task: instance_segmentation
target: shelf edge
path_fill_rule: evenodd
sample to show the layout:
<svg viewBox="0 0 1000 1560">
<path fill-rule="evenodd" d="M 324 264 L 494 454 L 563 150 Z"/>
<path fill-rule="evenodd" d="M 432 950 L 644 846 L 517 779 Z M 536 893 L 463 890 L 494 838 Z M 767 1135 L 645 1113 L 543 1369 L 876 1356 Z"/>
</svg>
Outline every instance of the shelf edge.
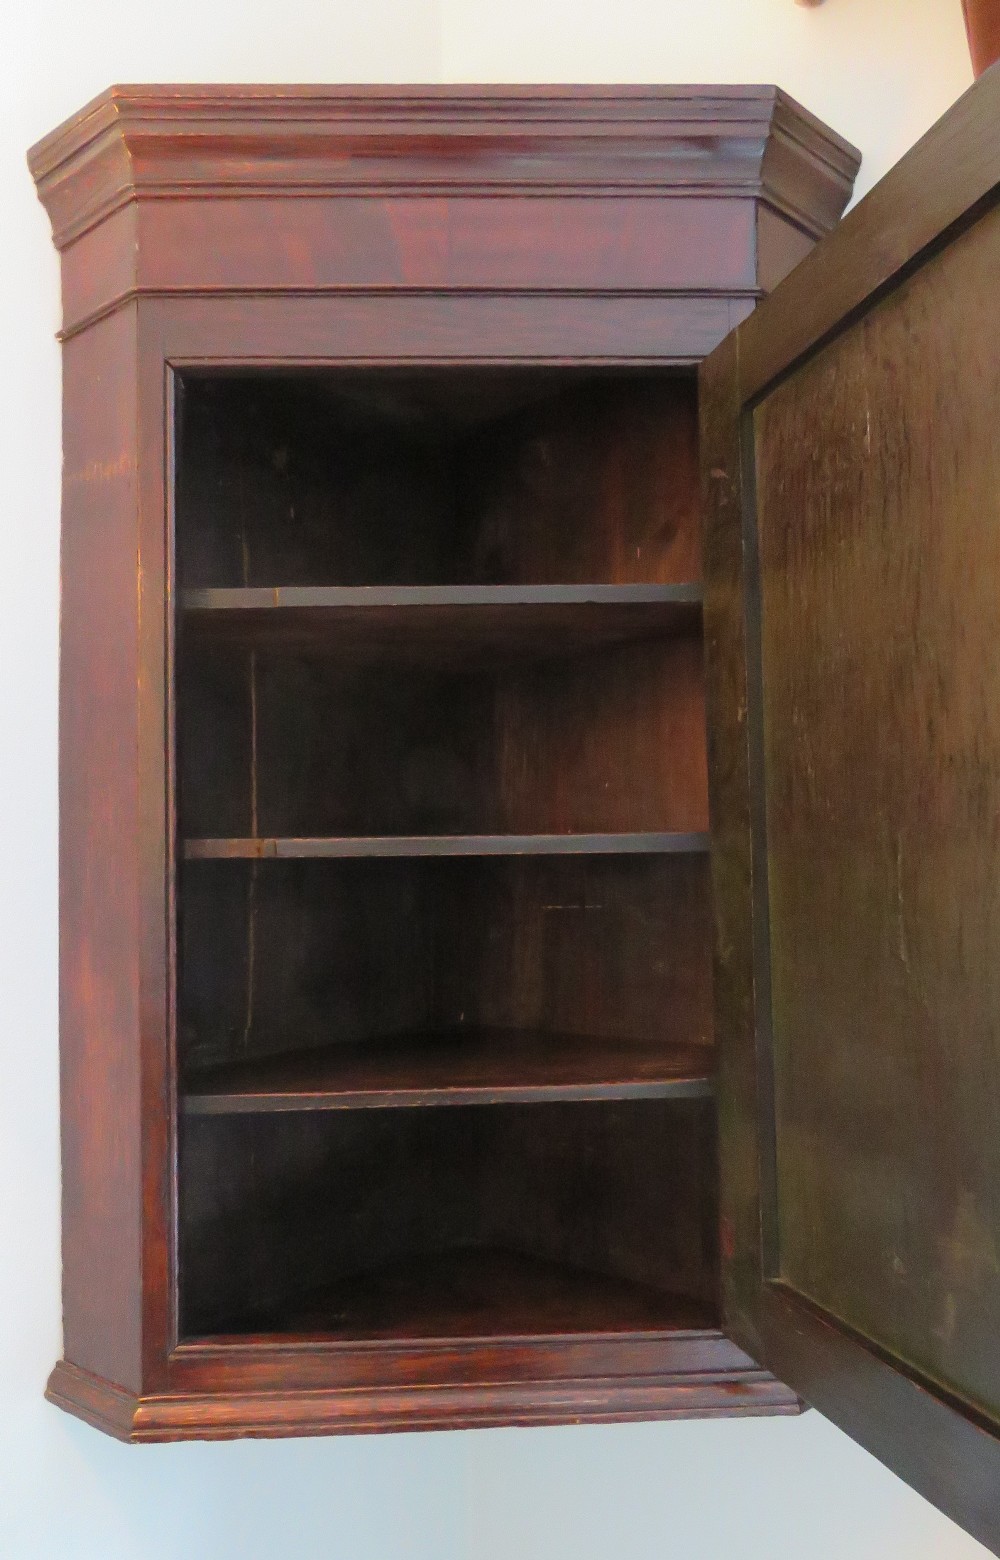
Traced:
<svg viewBox="0 0 1000 1560">
<path fill-rule="evenodd" d="M 334 837 L 233 837 L 189 838 L 182 840 L 181 853 L 184 860 L 267 859 L 325 859 L 526 855 L 539 856 L 595 854 L 704 854 L 710 849 L 710 835 L 706 832 L 672 832 L 668 833 L 614 833 L 592 834 L 360 836 Z"/>
<path fill-rule="evenodd" d="M 611 584 L 496 586 L 303 586 L 193 588 L 181 592 L 181 610 L 187 613 L 312 610 L 353 608 L 461 606 L 614 605 L 702 605 L 703 589 L 696 581 L 671 584 Z"/>
</svg>

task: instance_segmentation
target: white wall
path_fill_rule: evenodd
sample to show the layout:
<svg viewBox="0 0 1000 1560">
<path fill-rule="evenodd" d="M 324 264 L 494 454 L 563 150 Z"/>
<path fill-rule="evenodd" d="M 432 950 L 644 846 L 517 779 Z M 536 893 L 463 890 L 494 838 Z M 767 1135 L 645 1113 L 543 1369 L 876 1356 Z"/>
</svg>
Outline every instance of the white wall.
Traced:
<svg viewBox="0 0 1000 1560">
<path fill-rule="evenodd" d="M 126 6 L 113 0 L 7 0 L 0 23 L 0 336 L 8 365 L 0 380 L 0 1194 L 0 1552 L 4 1560 L 311 1560 L 638 1560 L 653 1556 L 703 1560 L 969 1560 L 984 1552 L 821 1419 L 476 1432 L 301 1442 L 122 1448 L 41 1401 L 44 1379 L 59 1350 L 56 974 L 56 682 L 60 449 L 57 262 L 22 158 L 26 146 L 114 80 L 777 81 L 864 149 L 866 188 L 969 83 L 959 0 L 832 0 L 812 11 L 787 0 L 365 0 L 153 0 Z"/>
</svg>

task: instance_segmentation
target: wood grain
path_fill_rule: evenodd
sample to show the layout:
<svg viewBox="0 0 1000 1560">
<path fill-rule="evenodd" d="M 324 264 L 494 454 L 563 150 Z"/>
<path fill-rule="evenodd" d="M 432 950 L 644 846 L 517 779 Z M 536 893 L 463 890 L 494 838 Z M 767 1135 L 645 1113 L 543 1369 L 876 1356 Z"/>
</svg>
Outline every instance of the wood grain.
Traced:
<svg viewBox="0 0 1000 1560">
<path fill-rule="evenodd" d="M 64 1361 L 56 1365 L 46 1390 L 49 1400 L 95 1427 L 127 1443 L 231 1439 L 237 1437 L 282 1437 L 565 1423 L 571 1413 L 575 1422 L 614 1423 L 653 1419 L 674 1420 L 800 1413 L 802 1404 L 716 1332 L 709 1334 L 665 1334 L 637 1342 L 617 1334 L 614 1347 L 621 1362 L 638 1356 L 636 1373 L 587 1377 L 579 1364 L 573 1388 L 543 1375 L 497 1380 L 502 1351 L 481 1351 L 480 1375 L 489 1377 L 488 1386 L 467 1378 L 423 1385 L 344 1387 L 325 1385 L 277 1390 L 222 1384 L 219 1364 L 214 1364 L 214 1386 L 140 1396 L 125 1391 Z M 344 1346 L 325 1351 L 310 1343 L 306 1356 L 322 1361 L 327 1384 Z M 286 1347 L 281 1357 L 286 1382 L 295 1353 Z M 518 1349 L 525 1354 L 542 1354 L 552 1347 L 547 1339 L 544 1350 Z M 256 1348 L 257 1359 L 269 1352 L 265 1339 Z M 659 1369 L 647 1365 L 650 1344 Z M 568 1340 L 561 1345 L 564 1358 L 572 1350 Z M 248 1365 L 243 1362 L 240 1375 L 246 1380 Z M 217 1360 L 224 1351 L 210 1350 Z"/>
<path fill-rule="evenodd" d="M 315 1046 L 376 1042 L 400 1035 L 466 1028 L 574 1035 L 609 1042 L 711 1046 L 709 931 L 710 911 L 705 857 L 587 855 L 412 858 L 337 861 L 191 862 L 183 867 L 179 999 L 181 1057 L 191 1068 Z"/>
<path fill-rule="evenodd" d="M 986 76 L 705 366 L 701 376 L 707 525 L 705 606 L 714 835 L 724 1325 L 734 1338 L 990 1548 L 1000 1552 L 1000 1424 L 992 1342 L 996 1307 L 994 878 L 990 868 L 997 782 L 994 551 L 996 332 L 989 300 L 1000 244 L 994 123 L 999 81 Z"/>
<path fill-rule="evenodd" d="M 857 163 L 854 151 L 774 89 L 346 89 L 115 88 L 35 149 L 31 161 L 61 249 L 66 366 L 61 927 L 66 1354 L 49 1383 L 52 1400 L 126 1440 L 795 1410 L 795 1398 L 711 1327 L 688 1330 L 665 1296 L 716 1310 L 715 1141 L 710 1100 L 574 1101 L 473 1111 L 504 1124 L 462 1128 L 463 1110 L 274 1113 L 259 1133 L 270 1177 L 255 1204 L 249 1116 L 177 1119 L 178 1067 L 463 1025 L 663 1047 L 673 1033 L 711 1056 L 704 746 L 695 602 L 677 594 L 655 627 L 627 614 L 668 598 L 591 596 L 592 586 L 691 586 L 698 578 L 695 392 L 688 370 L 840 213 Z M 181 590 L 299 585 L 522 589 L 517 674 L 498 668 L 514 636 L 459 595 L 415 655 L 470 660 L 473 639 L 497 672 L 501 732 L 490 753 L 484 713 L 456 721 L 455 747 L 480 754 L 472 813 L 453 826 L 384 820 L 399 768 L 346 825 L 319 823 L 323 786 L 310 774 L 297 821 L 254 826 L 253 808 L 280 794 L 309 730 L 295 730 L 282 768 L 277 715 L 266 765 L 247 763 L 242 704 L 228 698 L 219 623 L 204 635 L 221 697 L 203 697 L 189 668 L 198 613 L 177 612 Z M 309 1283 L 345 1283 L 392 1257 L 451 1260 L 472 1237 L 479 1247 L 590 1276 L 549 1311 L 545 1335 L 452 1339 L 311 1340 L 254 1333 L 247 1309 L 307 1300 Z M 176 861 L 183 838 L 267 839 L 470 833 L 489 846 L 508 835 L 613 835 L 612 853 L 342 861 Z M 664 1303 L 654 1332 L 581 1331 L 595 1293 L 650 1284 Z M 323 1165 L 372 1165 L 389 1207 L 324 1199 Z M 693 854 L 620 853 L 623 835 L 686 832 Z M 185 1325 L 239 1319 L 239 1335 L 196 1344 L 178 1340 L 177 1294 Z M 558 639 L 573 672 L 523 675 Z M 278 619 L 243 617 L 236 663 Z M 217 802 L 245 809 L 236 823 L 187 826 Z M 331 632 L 312 617 L 295 652 L 306 659 Z M 506 1176 L 476 1180 L 492 1132 Z M 398 639 L 379 627 L 361 653 L 382 663 Z M 426 715 L 436 700 L 417 676 L 408 695 Z M 324 1245 L 327 1203 L 345 1215 Z M 351 1148 L 343 1123 L 365 1117 Z"/>
<path fill-rule="evenodd" d="M 700 574 L 695 395 L 690 375 L 548 368 L 458 365 L 444 373 L 429 366 L 240 374 L 191 371 L 179 384 L 178 548 L 185 588 L 316 586 L 389 587 L 503 585 L 684 584 Z"/>
<path fill-rule="evenodd" d="M 991 1124 L 1000 1117 L 1000 968 L 993 954 L 1000 935 L 993 860 L 1000 843 L 1000 621 L 992 582 L 1000 570 L 1000 543 L 989 518 L 1000 483 L 1000 447 L 994 434 L 1000 336 L 989 303 L 1000 252 L 1000 213 L 990 214 L 764 400 L 754 417 L 761 552 L 765 760 L 781 1277 L 886 1351 L 984 1411 L 1000 1417 L 1000 1369 L 990 1342 L 1000 1324 L 1000 1285 L 994 1250 L 1000 1240 L 1000 1146 Z M 823 405 L 823 455 L 810 445 L 816 404 Z"/>
<path fill-rule="evenodd" d="M 637 849 L 699 849 L 708 824 L 702 651 L 699 639 L 689 635 L 585 649 L 578 655 L 492 657 L 475 651 L 440 664 L 380 657 L 375 660 L 270 647 L 184 645 L 179 665 L 180 822 L 191 851 L 256 850 L 262 854 L 460 850 Z M 253 847 L 195 845 L 194 841 L 248 837 L 277 842 Z M 388 836 L 426 840 L 408 845 L 376 842 Z M 369 845 L 332 843 L 353 836 L 369 839 Z M 481 837 L 480 845 L 455 843 L 460 836 Z"/>
<path fill-rule="evenodd" d="M 701 295 L 723 302 L 712 346 L 724 330 L 728 301 L 757 295 L 756 262 L 774 276 L 766 245 L 755 249 L 754 212 L 766 205 L 783 227 L 814 240 L 833 225 L 846 202 L 859 159 L 855 150 L 774 87 L 510 88 L 121 87 L 114 87 L 33 148 L 28 158 L 64 258 L 64 326 L 73 330 L 129 297 L 299 288 L 315 292 L 376 284 L 382 288 L 605 289 L 610 265 L 621 290 L 688 294 L 680 303 L 690 337 Z M 87 264 L 87 249 L 104 243 L 105 262 L 97 276 Z"/>
<path fill-rule="evenodd" d="M 459 1029 L 451 1032 L 401 1037 L 374 1045 L 341 1045 L 282 1054 L 262 1060 L 232 1062 L 188 1076 L 182 1106 L 188 1114 L 222 1114 L 276 1110 L 386 1108 L 497 1103 L 534 1103 L 563 1099 L 710 1097 L 712 1084 L 706 1048 L 543 1033 Z"/>
<path fill-rule="evenodd" d="M 542 1317 L 530 1318 L 531 1294 L 546 1308 L 547 1280 L 539 1291 L 530 1266 L 535 1262 L 593 1276 L 599 1296 L 602 1278 L 654 1290 L 663 1299 L 657 1330 L 670 1330 L 674 1295 L 702 1303 L 700 1323 L 711 1326 L 715 1289 L 713 1123 L 710 1101 L 690 1099 L 392 1111 L 346 1111 L 186 1117 L 183 1124 L 181 1194 L 181 1312 L 184 1337 L 281 1331 L 276 1317 L 286 1314 L 289 1334 L 331 1332 L 330 1299 L 325 1316 L 306 1321 L 313 1295 L 339 1290 L 349 1308 L 337 1331 L 347 1340 L 379 1335 L 384 1276 L 400 1264 L 415 1270 L 425 1261 L 474 1259 L 505 1251 L 528 1264 L 526 1296 L 512 1296 L 519 1318 L 491 1307 L 490 1333 L 504 1337 L 537 1332 Z M 482 1316 L 461 1321 L 452 1299 L 433 1286 L 408 1285 L 396 1336 L 443 1338 L 481 1329 Z M 562 1300 L 551 1320 L 557 1334 L 593 1331 L 594 1314 L 577 1284 L 585 1305 L 576 1323 Z M 637 1316 L 625 1313 L 618 1331 L 636 1330 Z M 647 1309 L 639 1330 L 647 1330 L 653 1316 Z"/>
<path fill-rule="evenodd" d="M 562 657 L 605 646 L 679 634 L 698 634 L 701 617 L 700 587 L 691 583 L 669 586 L 580 586 L 273 587 L 190 590 L 183 593 L 184 632 L 189 641 L 311 652 L 358 664 L 476 665 Z"/>
<path fill-rule="evenodd" d="M 706 852 L 709 840 L 705 833 L 637 834 L 608 834 L 408 836 L 187 839 L 182 850 L 186 860 L 324 859 L 459 856 L 509 856 L 681 854 Z"/>
<path fill-rule="evenodd" d="M 693 1331 L 710 1329 L 714 1324 L 713 1307 L 689 1298 L 663 1293 L 652 1287 L 500 1250 L 482 1250 L 403 1260 L 326 1287 L 257 1319 L 261 1333 L 320 1340 L 344 1336 L 354 1339 L 489 1337 L 499 1332 L 527 1337 L 547 1334 Z M 427 1296 L 437 1296 L 436 1309 L 427 1310 Z"/>
<path fill-rule="evenodd" d="M 136 322 L 134 309 L 104 323 L 65 352 L 64 491 L 61 564 L 64 572 L 60 684 L 60 997 L 63 1205 L 63 1306 L 66 1350 L 80 1366 L 136 1390 L 142 1383 L 142 1099 L 140 1066 L 139 785 L 139 624 L 135 575 L 137 460 L 135 417 Z"/>
</svg>

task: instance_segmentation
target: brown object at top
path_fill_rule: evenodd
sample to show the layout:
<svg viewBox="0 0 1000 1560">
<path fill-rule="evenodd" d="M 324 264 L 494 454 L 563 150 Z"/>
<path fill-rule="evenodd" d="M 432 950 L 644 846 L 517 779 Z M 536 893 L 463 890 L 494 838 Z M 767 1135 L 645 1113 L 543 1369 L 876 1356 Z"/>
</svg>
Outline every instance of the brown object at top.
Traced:
<svg viewBox="0 0 1000 1560">
<path fill-rule="evenodd" d="M 962 0 L 963 12 L 974 74 L 977 78 L 1000 57 L 1000 3 L 996 0 Z"/>
</svg>

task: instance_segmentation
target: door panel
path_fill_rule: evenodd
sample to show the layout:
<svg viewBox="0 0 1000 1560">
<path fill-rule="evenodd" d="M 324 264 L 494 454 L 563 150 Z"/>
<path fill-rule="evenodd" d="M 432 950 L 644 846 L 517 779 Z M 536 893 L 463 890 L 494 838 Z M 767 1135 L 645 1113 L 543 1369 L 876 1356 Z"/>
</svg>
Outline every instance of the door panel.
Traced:
<svg viewBox="0 0 1000 1560">
<path fill-rule="evenodd" d="M 777 1276 L 861 1333 L 982 1408 L 1000 1411 L 1000 503 L 1000 314 L 992 306 L 1000 263 L 1000 212 L 991 213 L 767 396 L 752 414 L 761 579 L 761 669 L 773 1038 Z M 815 407 L 823 406 L 822 445 L 815 443 Z"/>
<path fill-rule="evenodd" d="M 1000 211 L 1000 137 L 980 132 L 1000 122 L 1000 82 L 991 73 L 704 366 L 702 390 L 708 541 L 706 567 L 718 965 L 725 1315 L 734 1338 L 1000 1553 L 1000 973 Z M 956 215 L 953 197 L 961 182 L 969 209 Z"/>
</svg>

